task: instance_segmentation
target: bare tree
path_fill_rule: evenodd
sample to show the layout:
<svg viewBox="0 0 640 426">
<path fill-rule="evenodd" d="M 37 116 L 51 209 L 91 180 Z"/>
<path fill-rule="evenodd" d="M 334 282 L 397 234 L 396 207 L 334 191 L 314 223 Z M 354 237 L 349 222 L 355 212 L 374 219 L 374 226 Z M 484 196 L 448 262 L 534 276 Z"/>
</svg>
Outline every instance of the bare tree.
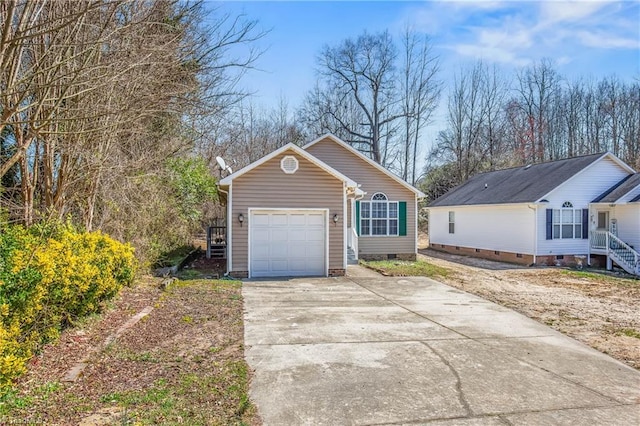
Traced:
<svg viewBox="0 0 640 426">
<path fill-rule="evenodd" d="M 419 154 L 418 148 L 423 129 L 430 123 L 432 115 L 437 106 L 440 94 L 441 83 L 436 79 L 439 71 L 439 59 L 433 55 L 431 42 L 427 36 L 421 37 L 406 27 L 402 37 L 402 46 L 403 62 L 402 66 L 401 103 L 403 119 L 403 144 L 401 177 L 412 184 L 416 184 L 416 162 Z"/>
<path fill-rule="evenodd" d="M 334 103 L 323 97 L 318 102 L 328 107 L 322 112 L 337 122 L 347 136 L 348 141 L 379 163 L 383 162 L 384 145 L 394 128 L 392 123 L 403 115 L 399 110 L 395 80 L 397 51 L 390 35 L 387 31 L 376 34 L 365 33 L 354 39 L 347 39 L 335 46 L 325 46 L 318 57 L 318 71 L 323 81 L 323 91 L 334 94 L 337 98 Z M 344 112 L 349 106 L 353 107 L 357 115 L 361 115 L 362 121 L 358 122 L 348 121 Z"/>
</svg>

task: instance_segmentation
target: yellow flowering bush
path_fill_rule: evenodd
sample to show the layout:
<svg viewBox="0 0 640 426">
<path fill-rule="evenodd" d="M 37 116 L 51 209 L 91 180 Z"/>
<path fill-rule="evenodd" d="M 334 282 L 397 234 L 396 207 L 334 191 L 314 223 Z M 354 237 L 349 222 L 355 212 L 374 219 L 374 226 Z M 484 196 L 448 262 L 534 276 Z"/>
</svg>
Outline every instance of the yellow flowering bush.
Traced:
<svg viewBox="0 0 640 426">
<path fill-rule="evenodd" d="M 100 232 L 79 232 L 69 225 L 47 224 L 26 229 L 20 226 L 0 226 L 0 390 L 10 385 L 13 379 L 25 370 L 25 364 L 41 345 L 57 337 L 61 329 L 77 319 L 100 310 L 102 302 L 111 298 L 124 286 L 133 282 L 136 266 L 133 249 L 130 245 L 121 243 Z"/>
</svg>

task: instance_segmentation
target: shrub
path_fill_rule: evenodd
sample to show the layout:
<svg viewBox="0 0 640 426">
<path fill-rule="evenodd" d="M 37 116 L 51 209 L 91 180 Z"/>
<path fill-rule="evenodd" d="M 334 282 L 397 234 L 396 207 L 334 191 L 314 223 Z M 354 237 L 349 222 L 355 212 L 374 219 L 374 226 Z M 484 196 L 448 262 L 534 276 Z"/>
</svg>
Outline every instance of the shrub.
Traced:
<svg viewBox="0 0 640 426">
<path fill-rule="evenodd" d="M 136 265 L 132 246 L 118 242 L 99 232 L 78 232 L 68 225 L 56 224 L 44 224 L 27 229 L 21 226 L 0 226 L 0 391 L 10 385 L 13 379 L 24 372 L 26 362 L 45 343 L 57 337 L 62 328 L 82 317 L 100 310 L 102 302 L 114 296 L 123 286 L 131 283 L 134 277 Z"/>
</svg>

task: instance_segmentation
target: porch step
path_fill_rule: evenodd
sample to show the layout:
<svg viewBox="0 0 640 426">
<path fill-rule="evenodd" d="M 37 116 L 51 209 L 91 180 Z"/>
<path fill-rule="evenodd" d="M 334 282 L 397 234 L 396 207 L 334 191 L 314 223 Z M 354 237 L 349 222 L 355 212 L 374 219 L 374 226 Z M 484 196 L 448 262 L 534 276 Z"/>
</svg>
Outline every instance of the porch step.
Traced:
<svg viewBox="0 0 640 426">
<path fill-rule="evenodd" d="M 355 253 L 352 248 L 347 248 L 347 264 L 353 265 L 357 265 L 359 263 L 357 258 L 356 257 Z"/>
<path fill-rule="evenodd" d="M 210 258 L 222 258 L 222 259 L 226 258 L 226 245 L 222 244 L 212 244 L 210 247 Z"/>
</svg>

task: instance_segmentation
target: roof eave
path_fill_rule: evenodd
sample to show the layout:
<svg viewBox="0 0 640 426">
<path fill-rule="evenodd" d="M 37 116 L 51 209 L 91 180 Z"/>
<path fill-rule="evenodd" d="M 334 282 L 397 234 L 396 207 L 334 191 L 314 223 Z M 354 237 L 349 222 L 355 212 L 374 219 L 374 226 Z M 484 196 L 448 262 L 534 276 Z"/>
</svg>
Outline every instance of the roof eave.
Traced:
<svg viewBox="0 0 640 426">
<path fill-rule="evenodd" d="M 289 143 L 270 153 L 228 176 L 218 182 L 218 186 L 229 186 L 233 180 L 256 168 L 284 152 L 288 150 L 292 150 L 296 153 L 325 171 L 339 180 L 346 183 L 347 187 L 357 188 L 357 183 L 351 179 L 320 160 L 296 145 L 291 143 Z"/>
</svg>

